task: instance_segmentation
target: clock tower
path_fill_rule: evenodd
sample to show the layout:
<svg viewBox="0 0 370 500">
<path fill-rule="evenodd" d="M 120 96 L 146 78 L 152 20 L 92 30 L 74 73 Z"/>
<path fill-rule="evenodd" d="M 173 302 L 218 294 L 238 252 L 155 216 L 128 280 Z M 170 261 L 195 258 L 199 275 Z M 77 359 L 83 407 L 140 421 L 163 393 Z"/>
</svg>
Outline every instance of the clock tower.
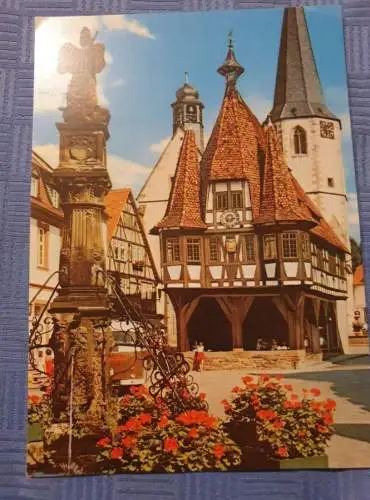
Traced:
<svg viewBox="0 0 370 500">
<path fill-rule="evenodd" d="M 285 160 L 295 177 L 306 193 L 318 207 L 326 220 L 341 239 L 350 248 L 348 217 L 348 206 L 345 182 L 345 171 L 342 150 L 342 125 L 340 119 L 330 110 L 326 104 L 310 39 L 304 8 L 286 8 L 284 11 L 273 106 L 270 116 L 278 132 Z M 340 330 L 345 333 L 352 331 L 353 307 L 351 256 L 347 254 L 347 273 L 348 297 L 346 301 L 337 304 L 338 319 L 341 325 Z M 341 337 L 344 351 L 347 347 L 347 338 L 344 333 Z"/>
</svg>

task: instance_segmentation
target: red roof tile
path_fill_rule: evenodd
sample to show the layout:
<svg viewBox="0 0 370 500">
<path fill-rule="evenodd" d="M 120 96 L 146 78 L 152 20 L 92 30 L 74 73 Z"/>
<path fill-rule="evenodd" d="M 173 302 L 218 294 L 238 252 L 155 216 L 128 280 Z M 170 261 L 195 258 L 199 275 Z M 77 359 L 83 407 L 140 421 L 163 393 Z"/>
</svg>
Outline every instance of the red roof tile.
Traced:
<svg viewBox="0 0 370 500">
<path fill-rule="evenodd" d="M 353 277 L 353 284 L 355 285 L 359 285 L 364 284 L 364 266 L 361 264 L 356 267 Z"/>
<path fill-rule="evenodd" d="M 177 166 L 169 199 L 165 216 L 153 229 L 156 233 L 158 229 L 169 228 L 204 229 L 207 227 L 201 218 L 200 201 L 200 168 L 198 158 L 198 152 L 195 139 L 195 135 L 193 131 L 187 130 L 184 135 L 183 143 L 180 150 Z"/>
<path fill-rule="evenodd" d="M 124 206 L 127 201 L 129 196 L 131 192 L 127 187 L 123 189 L 111 190 L 106 196 L 104 201 L 108 218 L 107 225 L 108 241 L 113 237 L 118 223 Z"/>
<path fill-rule="evenodd" d="M 259 216 L 254 219 L 254 223 L 266 223 L 296 221 L 307 221 L 314 222 L 309 212 L 302 203 L 300 203 L 294 187 L 292 176 L 284 160 L 283 153 L 280 146 L 274 125 L 268 125 L 266 131 L 266 153 Z"/>
<path fill-rule="evenodd" d="M 206 195 L 206 189 L 209 181 L 231 179 L 248 181 L 251 195 L 252 212 L 255 217 L 258 213 L 260 202 L 260 177 L 259 172 L 261 160 L 265 147 L 265 141 L 264 132 L 259 122 L 244 101 L 234 86 L 227 86 L 223 102 L 216 122 L 201 161 L 203 202 Z"/>
</svg>

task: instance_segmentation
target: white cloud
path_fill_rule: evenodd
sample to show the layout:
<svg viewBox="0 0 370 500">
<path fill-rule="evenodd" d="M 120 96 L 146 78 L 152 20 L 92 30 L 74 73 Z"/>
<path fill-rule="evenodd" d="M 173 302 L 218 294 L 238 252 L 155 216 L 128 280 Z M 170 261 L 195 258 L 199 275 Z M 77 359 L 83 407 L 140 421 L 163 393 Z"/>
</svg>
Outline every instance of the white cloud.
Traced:
<svg viewBox="0 0 370 500">
<path fill-rule="evenodd" d="M 162 153 L 165 148 L 170 140 L 172 138 L 169 136 L 162 139 L 157 143 L 154 143 L 150 145 L 149 150 L 154 153 Z"/>
<path fill-rule="evenodd" d="M 135 19 L 127 17 L 124 15 L 108 15 L 106 16 L 101 16 L 101 21 L 104 27 L 108 29 L 108 31 L 120 30 L 127 31 L 138 36 L 146 38 L 155 39 L 155 37 L 146 26 L 141 23 Z"/>
<path fill-rule="evenodd" d="M 112 183 L 114 189 L 127 187 L 131 187 L 135 191 L 143 184 L 150 172 L 150 168 L 132 161 L 128 160 L 116 155 L 109 155 L 107 159 L 107 167 Z"/>
<path fill-rule="evenodd" d="M 135 162 L 128 160 L 116 155 L 108 155 L 107 160 L 107 167 L 112 183 L 112 188 L 115 189 L 130 187 L 135 192 L 142 186 L 150 172 L 150 168 Z M 37 145 L 33 146 L 33 150 L 43 158 L 48 163 L 54 168 L 58 167 L 59 157 L 59 146 L 54 144 L 46 144 L 44 145 Z"/>
<path fill-rule="evenodd" d="M 89 28 L 93 34 L 105 30 L 123 30 L 139 36 L 153 39 L 154 37 L 146 27 L 134 19 L 123 16 L 88 16 L 84 17 L 58 18 L 37 18 L 35 36 L 35 66 L 34 99 L 34 113 L 56 112 L 59 107 L 65 106 L 66 95 L 70 74 L 60 75 L 57 70 L 60 49 L 64 43 L 69 42 L 79 47 L 80 30 L 85 26 Z M 109 105 L 103 89 L 107 86 L 105 71 L 101 75 L 97 75 L 99 103 L 104 106 Z M 106 49 L 105 56 L 106 65 L 110 65 L 114 61 L 112 56 Z M 124 82 L 118 81 L 117 86 L 121 86 Z"/>
<path fill-rule="evenodd" d="M 125 86 L 125 81 L 121 78 L 115 80 L 110 83 L 108 83 L 108 86 L 111 88 L 118 88 L 123 86 L 124 84 Z"/>
<path fill-rule="evenodd" d="M 59 146 L 54 144 L 46 144 L 44 145 L 37 145 L 33 146 L 33 150 L 43 158 L 51 167 L 55 168 L 58 166 L 59 160 Z"/>
</svg>

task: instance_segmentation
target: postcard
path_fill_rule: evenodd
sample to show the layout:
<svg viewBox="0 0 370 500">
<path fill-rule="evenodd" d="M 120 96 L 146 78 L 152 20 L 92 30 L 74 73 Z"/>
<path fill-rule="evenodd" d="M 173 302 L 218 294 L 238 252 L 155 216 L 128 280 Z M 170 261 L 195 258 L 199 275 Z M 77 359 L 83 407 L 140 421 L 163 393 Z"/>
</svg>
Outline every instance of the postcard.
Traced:
<svg viewBox="0 0 370 500">
<path fill-rule="evenodd" d="M 34 477 L 65 475 L 348 468 L 370 467 L 370 424 L 368 324 L 348 98 L 341 9 L 331 6 L 193 13 L 40 18 L 35 19 L 35 71 L 30 230 L 28 417 L 27 473 Z"/>
</svg>

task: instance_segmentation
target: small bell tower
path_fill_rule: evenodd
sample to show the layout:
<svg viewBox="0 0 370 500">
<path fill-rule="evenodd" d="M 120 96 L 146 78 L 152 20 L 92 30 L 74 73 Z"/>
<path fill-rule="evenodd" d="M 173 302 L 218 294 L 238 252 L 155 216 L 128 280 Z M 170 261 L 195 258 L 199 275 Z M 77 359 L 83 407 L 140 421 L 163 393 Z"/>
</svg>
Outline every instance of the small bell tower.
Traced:
<svg viewBox="0 0 370 500">
<path fill-rule="evenodd" d="M 204 106 L 199 97 L 199 93 L 189 82 L 188 73 L 185 71 L 185 80 L 183 85 L 176 93 L 176 101 L 171 105 L 173 109 L 173 136 L 179 127 L 185 130 L 193 130 L 195 134 L 196 142 L 198 148 L 203 154 L 204 148 L 204 138 L 203 115 Z"/>
</svg>

